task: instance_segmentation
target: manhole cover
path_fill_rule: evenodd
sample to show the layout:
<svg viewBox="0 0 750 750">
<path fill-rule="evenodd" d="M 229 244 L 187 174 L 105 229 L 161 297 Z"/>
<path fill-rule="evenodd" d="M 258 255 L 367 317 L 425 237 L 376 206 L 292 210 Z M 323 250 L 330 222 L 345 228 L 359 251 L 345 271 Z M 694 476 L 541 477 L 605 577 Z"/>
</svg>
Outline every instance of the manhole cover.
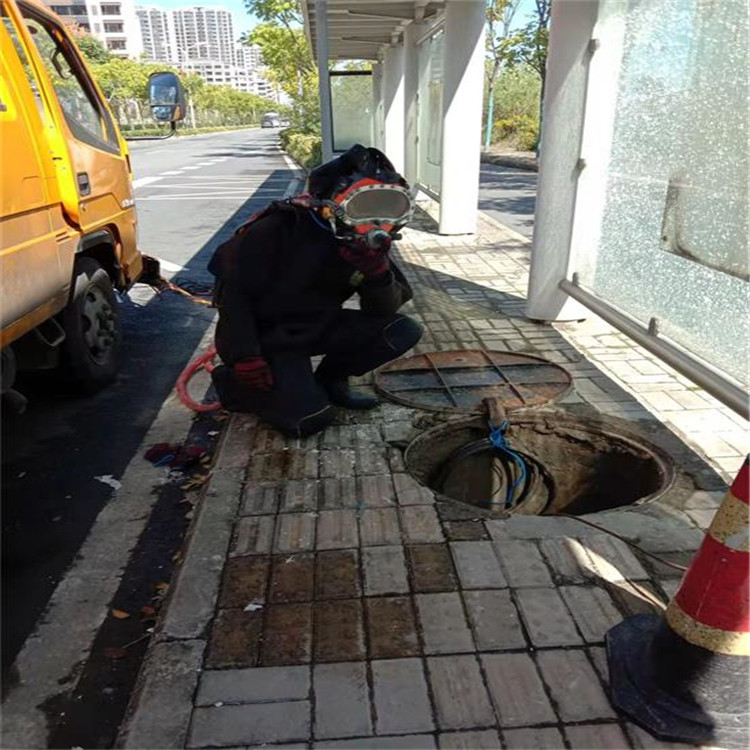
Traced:
<svg viewBox="0 0 750 750">
<path fill-rule="evenodd" d="M 483 412 L 482 400 L 489 397 L 500 398 L 506 410 L 543 405 L 560 397 L 571 387 L 571 375 L 561 366 L 539 357 L 509 352 L 480 350 L 459 350 L 426 353 L 399 359 L 384 366 L 377 371 L 375 381 L 377 389 L 388 398 L 407 406 L 430 410 L 449 410 L 461 412 Z"/>
</svg>

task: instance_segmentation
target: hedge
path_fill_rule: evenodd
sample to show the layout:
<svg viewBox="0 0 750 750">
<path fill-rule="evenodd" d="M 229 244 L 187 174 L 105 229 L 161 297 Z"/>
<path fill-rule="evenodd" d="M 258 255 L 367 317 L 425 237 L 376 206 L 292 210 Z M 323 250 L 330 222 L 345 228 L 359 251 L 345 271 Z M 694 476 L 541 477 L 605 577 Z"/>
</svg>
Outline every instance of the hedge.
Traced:
<svg viewBox="0 0 750 750">
<path fill-rule="evenodd" d="M 306 133 L 294 128 L 286 128 L 280 132 L 280 141 L 283 149 L 302 166 L 306 169 L 310 169 L 316 166 L 322 162 L 322 140 L 320 136 L 315 134 Z"/>
<path fill-rule="evenodd" d="M 185 136 L 216 132 L 226 132 L 251 129 L 257 129 L 259 125 L 238 125 L 234 126 L 224 126 L 202 127 L 192 129 L 188 127 L 178 127 L 174 136 Z M 146 128 L 130 127 L 119 123 L 119 128 L 124 137 L 133 136 L 166 135 L 169 131 L 169 127 L 150 127 Z"/>
</svg>

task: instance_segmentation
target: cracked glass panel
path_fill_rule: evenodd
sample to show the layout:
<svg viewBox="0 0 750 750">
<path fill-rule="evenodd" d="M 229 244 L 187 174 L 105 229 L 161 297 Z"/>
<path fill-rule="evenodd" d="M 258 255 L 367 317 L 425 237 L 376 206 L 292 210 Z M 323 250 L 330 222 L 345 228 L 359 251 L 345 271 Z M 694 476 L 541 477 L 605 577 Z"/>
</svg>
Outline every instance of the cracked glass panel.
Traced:
<svg viewBox="0 0 750 750">
<path fill-rule="evenodd" d="M 748 35 L 748 3 L 744 0 L 603 0 L 601 7 L 601 51 L 608 45 L 622 45 L 619 69 L 613 73 L 617 88 L 615 115 L 611 141 L 594 156 L 606 163 L 603 213 L 589 217 L 580 199 L 577 208 L 583 219 L 592 223 L 593 246 L 582 247 L 574 268 L 583 287 L 647 325 L 655 317 L 660 333 L 741 383 L 748 384 L 748 345 L 750 341 L 750 317 L 748 273 Z M 588 108 L 597 107 L 590 95 Z M 609 134 L 601 134 L 600 142 L 606 142 Z M 596 66 L 598 52 L 591 59 Z"/>
</svg>

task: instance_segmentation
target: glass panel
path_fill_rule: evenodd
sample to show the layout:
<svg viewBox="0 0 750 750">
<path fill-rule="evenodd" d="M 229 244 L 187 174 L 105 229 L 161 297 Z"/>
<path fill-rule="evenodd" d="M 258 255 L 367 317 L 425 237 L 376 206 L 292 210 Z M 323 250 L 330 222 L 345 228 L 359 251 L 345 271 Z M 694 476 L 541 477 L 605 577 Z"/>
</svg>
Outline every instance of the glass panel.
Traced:
<svg viewBox="0 0 750 750">
<path fill-rule="evenodd" d="M 591 204 L 577 205 L 578 220 L 590 223 L 593 246 L 581 245 L 575 266 L 581 285 L 645 324 L 656 317 L 659 332 L 723 372 L 747 384 L 750 334 L 750 300 L 748 280 L 748 7 L 745 0 L 663 0 L 659 2 L 604 0 L 600 12 L 608 18 L 619 17 L 620 29 L 624 29 L 611 148 L 605 157 L 606 176 L 602 216 L 591 216 Z M 619 42 L 602 34 L 601 47 Z M 616 23 L 602 27 L 616 29 Z"/>
<path fill-rule="evenodd" d="M 38 84 L 30 63 L 20 40 L 17 29 L 8 15 L 3 4 L 0 8 L 0 13 L 2 17 L 2 21 L 11 38 L 12 42 L 20 61 L 35 99 L 36 106 L 43 121 L 46 121 L 47 115 L 41 97 Z"/>
<path fill-rule="evenodd" d="M 89 89 L 75 59 L 73 52 L 58 38 L 59 32 L 27 14 L 24 8 L 24 22 L 39 52 L 40 56 L 58 99 L 66 121 L 73 135 L 79 140 L 100 148 L 111 150 L 118 147 L 117 138 L 107 118 L 101 114 L 93 94 Z"/>
<path fill-rule="evenodd" d="M 332 71 L 330 75 L 331 100 L 333 131 L 333 150 L 342 153 L 357 143 L 366 146 L 371 146 L 373 107 L 372 77 L 370 73 L 363 75 L 346 75 Z"/>
<path fill-rule="evenodd" d="M 419 183 L 435 194 L 440 192 L 443 109 L 442 97 L 443 91 L 443 43 L 444 35 L 442 31 L 422 43 L 419 50 L 419 95 L 418 118 L 418 161 Z"/>
</svg>

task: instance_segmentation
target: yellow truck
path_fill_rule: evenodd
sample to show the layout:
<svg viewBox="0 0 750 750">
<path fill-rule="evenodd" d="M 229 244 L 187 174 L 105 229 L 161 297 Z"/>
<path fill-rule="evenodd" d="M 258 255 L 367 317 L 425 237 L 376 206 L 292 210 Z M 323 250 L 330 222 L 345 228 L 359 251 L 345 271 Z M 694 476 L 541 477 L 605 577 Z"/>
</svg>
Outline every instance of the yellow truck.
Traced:
<svg viewBox="0 0 750 750">
<path fill-rule="evenodd" d="M 121 336 L 115 290 L 127 291 L 143 273 L 144 259 L 138 250 L 130 154 L 106 101 L 67 30 L 58 17 L 35 0 L 2 0 L 2 23 L 0 29 L 0 159 L 2 163 L 0 192 L 0 345 L 2 349 L 2 393 L 11 393 L 18 370 L 59 368 L 68 380 L 85 391 L 94 391 L 111 381 L 116 373 Z M 155 119 L 173 123 L 184 115 L 179 80 L 171 73 L 161 73 L 151 93 Z"/>
</svg>

